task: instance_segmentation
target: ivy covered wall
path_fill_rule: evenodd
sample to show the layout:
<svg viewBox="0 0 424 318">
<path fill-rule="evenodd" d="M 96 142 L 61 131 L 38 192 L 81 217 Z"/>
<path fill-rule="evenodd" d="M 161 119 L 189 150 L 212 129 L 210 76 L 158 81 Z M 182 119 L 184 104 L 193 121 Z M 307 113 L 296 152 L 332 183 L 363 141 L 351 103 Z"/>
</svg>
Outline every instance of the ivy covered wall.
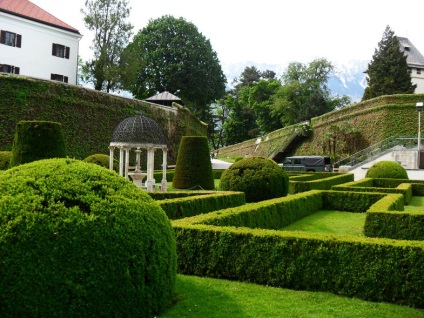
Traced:
<svg viewBox="0 0 424 318">
<path fill-rule="evenodd" d="M 169 164 L 175 164 L 179 143 L 182 136 L 204 136 L 208 133 L 206 125 L 193 116 L 188 109 L 174 104 L 174 107 L 158 107 L 153 104 L 138 100 L 124 98 L 58 82 L 47 81 L 5 74 L 0 74 L 0 151 L 11 150 L 16 124 L 22 120 L 41 120 L 54 121 L 62 123 L 69 157 L 81 159 L 93 154 L 100 153 L 109 154 L 108 146 L 114 130 L 120 121 L 125 118 L 137 115 L 144 115 L 154 120 L 163 128 L 168 144 L 169 149 L 168 158 Z"/>
<path fill-rule="evenodd" d="M 311 132 L 308 138 L 301 139 L 290 155 L 324 155 L 339 159 L 368 147 L 392 136 L 411 137 L 417 137 L 418 121 L 418 115 L 416 109 L 416 103 L 424 100 L 424 94 L 413 94 L 409 95 L 397 95 L 383 96 L 348 106 L 312 119 L 311 124 Z M 249 155 L 269 157 L 277 150 L 283 148 L 296 126 L 289 126 L 270 133 L 259 139 L 252 139 L 242 143 L 219 149 L 217 153 L 220 158 Z M 424 131 L 424 111 L 422 121 L 422 135 Z"/>
</svg>

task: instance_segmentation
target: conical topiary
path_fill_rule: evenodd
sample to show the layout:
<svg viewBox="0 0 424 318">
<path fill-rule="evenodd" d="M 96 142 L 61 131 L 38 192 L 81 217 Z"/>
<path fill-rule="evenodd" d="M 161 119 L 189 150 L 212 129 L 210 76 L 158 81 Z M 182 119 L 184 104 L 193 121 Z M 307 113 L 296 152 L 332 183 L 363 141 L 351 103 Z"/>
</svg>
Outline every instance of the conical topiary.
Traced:
<svg viewBox="0 0 424 318">
<path fill-rule="evenodd" d="M 179 189 L 197 189 L 214 190 L 214 182 L 208 142 L 207 138 L 203 136 L 183 136 L 179 148 L 173 182 L 173 187 Z"/>
<path fill-rule="evenodd" d="M 56 158 L 64 158 L 67 156 L 62 125 L 56 122 L 42 121 L 20 121 L 17 125 L 12 150 L 12 157 L 10 163 L 11 167 L 43 159 Z"/>
</svg>

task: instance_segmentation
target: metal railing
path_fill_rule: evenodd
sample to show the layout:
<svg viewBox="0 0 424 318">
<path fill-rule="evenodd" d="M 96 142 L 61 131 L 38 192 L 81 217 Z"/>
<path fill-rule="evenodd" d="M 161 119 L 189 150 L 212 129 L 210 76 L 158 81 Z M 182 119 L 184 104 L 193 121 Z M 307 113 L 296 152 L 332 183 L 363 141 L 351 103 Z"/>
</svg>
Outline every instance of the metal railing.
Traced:
<svg viewBox="0 0 424 318">
<path fill-rule="evenodd" d="M 350 156 L 340 160 L 334 163 L 333 166 L 337 168 L 341 166 L 349 166 L 349 170 L 354 169 L 361 165 L 371 161 L 383 155 L 395 150 L 411 150 L 415 148 L 418 149 L 417 144 L 417 137 L 406 137 L 392 136 L 358 152 Z"/>
</svg>

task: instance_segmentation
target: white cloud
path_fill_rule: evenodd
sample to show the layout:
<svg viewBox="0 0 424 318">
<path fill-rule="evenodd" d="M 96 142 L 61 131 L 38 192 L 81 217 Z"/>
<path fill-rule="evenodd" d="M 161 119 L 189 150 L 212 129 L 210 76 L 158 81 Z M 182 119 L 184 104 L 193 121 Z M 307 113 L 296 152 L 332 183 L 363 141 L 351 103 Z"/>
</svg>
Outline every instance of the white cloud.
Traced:
<svg viewBox="0 0 424 318">
<path fill-rule="evenodd" d="M 199 30 L 209 39 L 222 64 L 229 64 L 247 61 L 283 65 L 293 61 L 308 62 L 315 58 L 323 57 L 337 64 L 355 60 L 370 60 L 386 26 L 390 25 L 398 36 L 408 37 L 417 48 L 424 54 L 424 41 L 421 14 L 424 10 L 424 0 L 405 0 L 401 2 L 392 0 L 359 0 L 355 1 L 317 0 L 290 1 L 272 0 L 253 1 L 249 0 L 217 0 L 213 1 L 173 0 L 160 0 L 150 1 L 130 0 L 131 10 L 131 20 L 136 32 L 146 26 L 149 20 L 167 14 L 177 17 L 183 17 L 197 26 Z M 85 0 L 31 0 L 31 1 L 79 30 L 84 36 L 80 43 L 80 53 L 85 60 L 91 56 L 90 46 L 92 37 L 89 31 L 85 29 L 80 9 L 84 7 Z"/>
</svg>

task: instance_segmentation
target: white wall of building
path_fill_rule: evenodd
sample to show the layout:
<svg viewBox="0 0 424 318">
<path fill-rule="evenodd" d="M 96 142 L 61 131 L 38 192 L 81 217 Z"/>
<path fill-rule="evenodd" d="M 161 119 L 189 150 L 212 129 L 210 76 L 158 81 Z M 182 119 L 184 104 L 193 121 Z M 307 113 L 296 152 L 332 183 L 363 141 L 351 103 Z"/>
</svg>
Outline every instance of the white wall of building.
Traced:
<svg viewBox="0 0 424 318">
<path fill-rule="evenodd" d="M 411 80 L 413 84 L 417 84 L 417 88 L 415 89 L 415 93 L 418 94 L 423 94 L 424 92 L 424 69 L 422 69 L 412 68 L 411 73 Z"/>
<path fill-rule="evenodd" d="M 72 84 L 76 84 L 77 78 L 78 50 L 81 35 L 64 30 L 10 15 L 0 12 L 0 30 L 4 30 L 23 35 L 22 38 L 21 48 L 0 44 L 0 64 L 12 65 L 20 68 L 20 75 L 24 75 L 46 79 L 51 79 L 51 74 L 58 74 L 68 77 L 68 83 Z M 69 59 L 57 57 L 52 55 L 52 43 L 60 44 L 70 48 L 70 54 Z"/>
</svg>

